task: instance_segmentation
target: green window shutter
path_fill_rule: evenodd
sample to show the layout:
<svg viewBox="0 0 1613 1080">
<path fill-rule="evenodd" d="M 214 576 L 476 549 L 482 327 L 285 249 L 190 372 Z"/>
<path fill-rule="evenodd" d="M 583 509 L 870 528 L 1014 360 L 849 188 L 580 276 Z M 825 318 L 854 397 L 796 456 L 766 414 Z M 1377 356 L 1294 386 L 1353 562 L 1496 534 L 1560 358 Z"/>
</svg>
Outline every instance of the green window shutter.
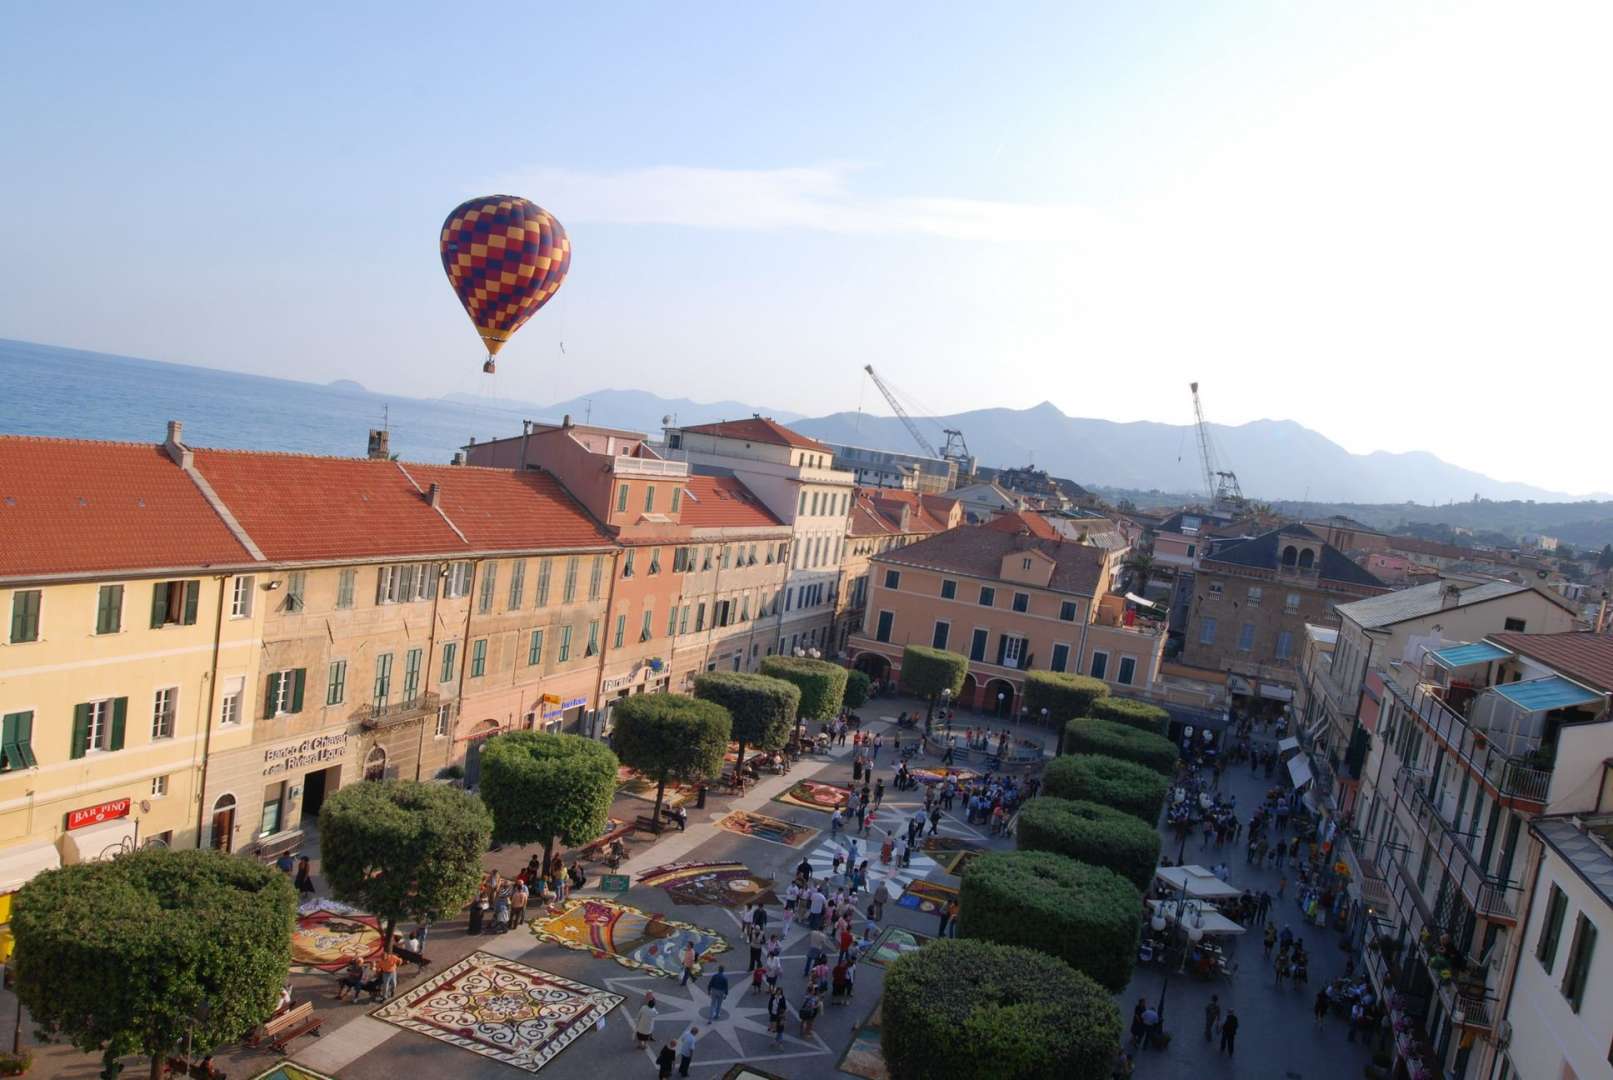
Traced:
<svg viewBox="0 0 1613 1080">
<path fill-rule="evenodd" d="M 121 697 L 114 700 L 111 736 L 109 749 L 113 751 L 121 750 L 124 746 L 127 714 L 127 697 Z"/>
<path fill-rule="evenodd" d="M 164 624 L 167 608 L 169 583 L 161 582 L 153 585 L 153 597 L 151 611 L 151 628 L 159 628 Z"/>
<path fill-rule="evenodd" d="M 76 759 L 84 757 L 86 753 L 90 712 L 91 706 L 87 703 L 75 705 L 70 750 L 70 757 Z"/>
<path fill-rule="evenodd" d="M 16 744 L 16 731 L 18 718 L 23 714 L 6 714 L 0 722 L 0 754 L 3 754 L 5 767 L 11 769 L 22 767 L 21 757 Z"/>
<path fill-rule="evenodd" d="M 265 700 L 263 715 L 265 719 L 273 718 L 275 714 L 275 704 L 279 696 L 281 677 L 279 672 L 271 672 L 267 678 Z"/>
<path fill-rule="evenodd" d="M 32 749 L 31 742 L 34 714 L 30 711 L 17 714 L 16 735 L 16 741 L 17 749 L 21 759 L 21 764 L 27 767 L 33 767 L 37 765 L 37 759 Z"/>
<path fill-rule="evenodd" d="M 305 686 L 305 669 L 300 668 L 294 670 L 291 674 L 292 682 L 291 701 L 289 711 L 294 714 L 302 712 Z"/>
<path fill-rule="evenodd" d="M 199 597 L 199 581 L 192 580 L 184 583 L 184 604 L 182 621 L 184 625 L 194 625 L 197 620 L 197 613 Z"/>
</svg>

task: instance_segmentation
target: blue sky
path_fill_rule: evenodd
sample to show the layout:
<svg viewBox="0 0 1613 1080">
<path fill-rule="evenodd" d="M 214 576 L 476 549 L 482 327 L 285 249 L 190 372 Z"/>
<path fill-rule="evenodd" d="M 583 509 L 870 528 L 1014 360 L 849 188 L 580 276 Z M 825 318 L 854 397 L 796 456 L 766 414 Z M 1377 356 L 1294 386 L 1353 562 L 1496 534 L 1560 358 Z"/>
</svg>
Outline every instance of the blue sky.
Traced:
<svg viewBox="0 0 1613 1080">
<path fill-rule="evenodd" d="M 1069 414 L 1186 422 L 1186 382 L 1200 379 L 1212 419 L 1293 418 L 1356 450 L 1421 448 L 1494 475 L 1566 490 L 1607 489 L 1598 425 L 1563 422 L 1613 393 L 1605 307 L 1610 218 L 1605 5 L 1224 4 L 686 5 L 507 6 L 474 22 L 467 9 L 423 4 L 344 5 L 341 11 L 171 3 L 9 6 L 0 16 L 0 244 L 0 336 L 315 380 L 341 377 L 423 397 L 453 391 L 550 402 L 609 384 L 706 399 L 732 397 L 809 413 L 883 407 L 860 374 L 868 361 L 939 411 L 1052 401 Z M 442 275 L 434 245 L 443 214 L 466 197 L 499 190 L 528 196 L 560 216 L 575 244 L 571 279 L 483 377 L 478 342 Z"/>
</svg>

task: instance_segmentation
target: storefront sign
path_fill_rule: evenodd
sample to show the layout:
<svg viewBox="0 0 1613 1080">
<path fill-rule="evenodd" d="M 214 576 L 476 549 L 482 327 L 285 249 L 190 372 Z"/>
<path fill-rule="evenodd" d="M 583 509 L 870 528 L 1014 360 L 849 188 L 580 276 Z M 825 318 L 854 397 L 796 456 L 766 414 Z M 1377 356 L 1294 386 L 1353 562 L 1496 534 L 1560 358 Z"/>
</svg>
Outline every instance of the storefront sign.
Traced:
<svg viewBox="0 0 1613 1080">
<path fill-rule="evenodd" d="M 610 693 L 625 688 L 643 680 L 648 668 L 639 668 L 638 670 L 630 674 L 603 679 L 602 688 L 603 692 Z"/>
<path fill-rule="evenodd" d="M 70 830 L 126 817 L 130 814 L 131 801 L 128 797 L 94 806 L 71 811 L 67 814 L 66 828 Z"/>
<path fill-rule="evenodd" d="M 561 703 L 559 708 L 543 711 L 543 719 L 552 719 L 562 716 L 565 711 L 572 708 L 584 706 L 587 700 L 584 696 L 565 700 Z"/>
<path fill-rule="evenodd" d="M 302 770 L 311 767 L 324 767 L 338 762 L 345 756 L 348 733 L 342 732 L 305 739 L 300 742 L 264 750 L 264 764 L 262 775 L 266 777 Z"/>
</svg>

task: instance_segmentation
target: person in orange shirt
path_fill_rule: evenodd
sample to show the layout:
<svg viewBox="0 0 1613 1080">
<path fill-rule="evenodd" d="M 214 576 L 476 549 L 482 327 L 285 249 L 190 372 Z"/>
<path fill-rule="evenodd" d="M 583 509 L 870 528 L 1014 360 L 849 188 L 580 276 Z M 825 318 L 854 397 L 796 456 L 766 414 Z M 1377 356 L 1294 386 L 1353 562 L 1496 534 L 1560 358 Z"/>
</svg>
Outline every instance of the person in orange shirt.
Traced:
<svg viewBox="0 0 1613 1080">
<path fill-rule="evenodd" d="M 384 1000 L 389 1000 L 396 994 L 397 980 L 397 971 L 402 962 L 398 957 L 390 952 L 385 952 L 374 960 L 375 969 L 381 974 L 381 995 Z"/>
</svg>

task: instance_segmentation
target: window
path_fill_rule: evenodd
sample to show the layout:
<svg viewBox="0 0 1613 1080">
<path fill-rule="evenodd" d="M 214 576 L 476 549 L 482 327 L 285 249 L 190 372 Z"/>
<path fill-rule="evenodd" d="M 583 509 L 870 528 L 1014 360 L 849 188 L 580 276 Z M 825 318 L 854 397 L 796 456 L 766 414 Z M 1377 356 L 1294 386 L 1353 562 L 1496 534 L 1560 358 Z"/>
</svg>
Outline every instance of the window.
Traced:
<svg viewBox="0 0 1613 1080">
<path fill-rule="evenodd" d="M 340 571 L 335 605 L 336 609 L 351 609 L 354 604 L 354 598 L 357 570 L 349 568 Z"/>
<path fill-rule="evenodd" d="M 1239 651 L 1248 652 L 1252 650 L 1255 636 L 1255 627 L 1253 623 L 1247 622 L 1241 624 L 1237 647 Z"/>
<path fill-rule="evenodd" d="M 1135 658 L 1127 656 L 1121 658 L 1117 675 L 1117 682 L 1123 685 L 1131 685 L 1134 678 L 1136 663 Z"/>
<path fill-rule="evenodd" d="M 983 663 L 985 657 L 989 634 L 989 630 L 976 628 L 973 632 L 970 650 L 970 660 Z"/>
<path fill-rule="evenodd" d="M 660 548 L 652 548 L 650 554 L 650 562 L 647 573 L 650 575 L 656 575 L 661 572 L 660 553 Z"/>
<path fill-rule="evenodd" d="M 513 611 L 519 610 L 522 606 L 524 599 L 524 582 L 527 564 L 525 560 L 518 560 L 511 565 L 511 579 L 509 589 L 507 609 Z"/>
<path fill-rule="evenodd" d="M 439 679 L 439 683 L 447 684 L 454 680 L 457 649 L 457 642 L 445 642 L 442 647 L 442 655 Z"/>
<path fill-rule="evenodd" d="M 980 606 L 994 607 L 995 591 L 993 587 L 981 587 L 979 591 L 979 598 L 978 602 Z"/>
<path fill-rule="evenodd" d="M 31 738 L 34 713 L 30 710 L 5 714 L 0 724 L 0 771 L 34 767 L 38 764 L 31 745 Z"/>
<path fill-rule="evenodd" d="M 578 556 L 567 557 L 562 594 L 562 603 L 569 604 L 575 602 L 578 567 Z"/>
<path fill-rule="evenodd" d="M 161 798 L 167 796 L 169 777 L 166 775 L 160 775 L 152 778 L 150 792 L 151 798 Z"/>
<path fill-rule="evenodd" d="M 114 634 L 120 632 L 123 597 L 123 585 L 106 585 L 100 587 L 98 595 L 96 630 L 97 635 Z"/>
<path fill-rule="evenodd" d="M 1050 668 L 1052 671 L 1061 673 L 1066 671 L 1068 665 L 1069 645 L 1058 643 L 1053 646 Z"/>
<path fill-rule="evenodd" d="M 619 649 L 623 647 L 625 638 L 626 614 L 619 614 L 616 619 L 613 638 L 613 648 Z"/>
<path fill-rule="evenodd" d="M 585 651 L 585 656 L 593 656 L 598 654 L 600 646 L 600 620 L 595 619 L 590 621 L 588 631 L 588 639 Z"/>
<path fill-rule="evenodd" d="M 70 757 L 83 758 L 89 752 L 117 751 L 123 749 L 127 711 L 127 697 L 122 697 L 79 704 L 75 708 Z"/>
<path fill-rule="evenodd" d="M 404 702 L 414 702 L 419 695 L 421 674 L 423 663 L 423 650 L 419 648 L 412 648 L 406 653 L 405 674 L 405 679 L 402 698 Z"/>
<path fill-rule="evenodd" d="M 544 634 L 543 629 L 533 629 L 529 636 L 528 666 L 535 666 L 541 663 L 542 657 Z"/>
<path fill-rule="evenodd" d="M 443 593 L 445 598 L 461 598 L 469 595 L 474 572 L 472 563 L 467 561 L 450 564 L 448 568 L 449 572 L 445 582 Z M 418 595 L 415 599 L 422 599 L 427 597 Z"/>
<path fill-rule="evenodd" d="M 439 706 L 436 713 L 435 729 L 434 733 L 437 738 L 447 737 L 451 728 L 454 705 L 450 702 Z"/>
<path fill-rule="evenodd" d="M 629 548 L 625 553 L 623 567 L 623 578 L 629 578 L 634 577 L 636 561 L 636 550 Z"/>
<path fill-rule="evenodd" d="M 899 589 L 900 575 L 899 571 L 887 569 L 884 575 L 884 588 L 894 590 Z"/>
<path fill-rule="evenodd" d="M 1286 614 L 1294 614 L 1299 611 L 1301 600 L 1300 594 L 1296 593 L 1288 593 L 1285 598 L 1285 602 L 1284 609 Z"/>
<path fill-rule="evenodd" d="M 1275 658 L 1279 660 L 1285 660 L 1291 657 L 1293 633 L 1285 630 L 1280 632 L 1277 637 L 1275 653 Z"/>
<path fill-rule="evenodd" d="M 234 676 L 225 680 L 222 689 L 219 723 L 224 726 L 239 724 L 243 716 L 242 702 L 245 685 L 245 676 Z"/>
<path fill-rule="evenodd" d="M 604 556 L 596 554 L 592 559 L 588 592 L 588 600 L 593 601 L 600 599 L 603 572 L 605 560 Z"/>
<path fill-rule="evenodd" d="M 1027 642 L 1025 638 L 1014 636 L 1004 635 L 1000 638 L 998 665 L 1014 668 L 1022 667 L 1026 658 Z"/>
<path fill-rule="evenodd" d="M 949 600 L 955 599 L 956 594 L 957 582 L 951 579 L 943 579 L 941 583 L 940 594 L 941 598 Z"/>
<path fill-rule="evenodd" d="M 757 549 L 755 543 L 748 546 L 746 565 L 755 566 L 757 562 Z"/>
<path fill-rule="evenodd" d="M 787 560 L 788 555 L 789 541 L 781 541 L 778 546 L 778 553 L 777 562 L 782 563 Z"/>
<path fill-rule="evenodd" d="M 1014 592 L 1012 599 L 1012 610 L 1021 613 L 1028 611 L 1029 595 L 1024 593 Z"/>
<path fill-rule="evenodd" d="M 571 649 L 572 627 L 566 626 L 561 628 L 557 660 L 562 663 L 568 662 Z"/>
<path fill-rule="evenodd" d="M 536 604 L 539 608 L 547 606 L 549 601 L 551 566 L 552 560 L 542 559 L 539 563 Z"/>
<path fill-rule="evenodd" d="M 1077 620 L 1078 607 L 1076 603 L 1072 601 L 1063 601 L 1060 606 L 1059 617 L 1060 621 L 1073 622 Z"/>
<path fill-rule="evenodd" d="M 705 626 L 706 604 L 702 602 L 697 605 L 695 623 L 695 632 L 699 632 L 703 631 Z"/>
<path fill-rule="evenodd" d="M 675 486 L 672 491 L 670 509 L 671 513 L 676 514 L 679 512 L 681 504 L 681 497 L 682 491 L 681 487 Z"/>
<path fill-rule="evenodd" d="M 1562 993 L 1576 1013 L 1580 1011 L 1597 936 L 1597 928 L 1584 914 L 1580 913 L 1576 917 L 1575 930 L 1561 988 Z"/>
<path fill-rule="evenodd" d="M 654 511 L 655 491 L 655 486 L 653 485 L 646 485 L 644 509 L 644 513 L 650 513 Z"/>
<path fill-rule="evenodd" d="M 1526 626 L 1526 620 L 1522 619 L 1509 617 L 1504 620 L 1504 629 L 1508 632 L 1525 632 Z"/>
<path fill-rule="evenodd" d="M 1186 556 L 1191 559 L 1195 557 L 1196 553 L 1196 544 L 1189 544 L 1187 547 Z"/>
<path fill-rule="evenodd" d="M 720 553 L 721 558 L 720 563 L 721 569 L 727 569 L 731 567 L 732 563 L 732 547 L 729 545 L 722 545 Z"/>
<path fill-rule="evenodd" d="M 261 821 L 258 836 L 270 836 L 280 830 L 285 782 L 281 781 L 267 786 L 265 790 Z"/>
<path fill-rule="evenodd" d="M 1263 587 L 1253 586 L 1248 588 L 1247 597 L 1247 603 L 1249 607 L 1259 607 L 1263 598 Z"/>
<path fill-rule="evenodd" d="M 1215 644 L 1217 619 L 1211 617 L 1206 617 L 1201 620 L 1199 644 L 1210 645 Z"/>
<path fill-rule="evenodd" d="M 801 492 L 797 514 L 800 515 L 805 515 L 808 493 L 804 488 Z"/>
<path fill-rule="evenodd" d="M 385 706 L 389 701 L 394 658 L 392 653 L 381 653 L 376 658 L 376 665 L 372 697 L 373 704 L 378 707 Z"/>
<path fill-rule="evenodd" d="M 688 625 L 691 606 L 686 603 L 680 610 L 679 617 L 677 634 L 682 635 L 688 633 Z"/>
<path fill-rule="evenodd" d="M 892 611 L 881 611 L 878 615 L 876 630 L 876 641 L 889 643 L 891 639 L 891 634 L 894 615 Z"/>
<path fill-rule="evenodd" d="M 811 516 L 819 516 L 821 508 L 821 492 L 813 492 L 811 503 Z"/>
<path fill-rule="evenodd" d="M 496 584 L 497 568 L 497 563 L 484 563 L 480 585 L 478 601 L 478 613 L 483 614 L 488 614 L 492 611 Z"/>
<path fill-rule="evenodd" d="M 625 483 L 618 486 L 616 510 L 620 513 L 626 513 L 629 495 L 629 485 Z"/>
<path fill-rule="evenodd" d="M 1536 951 L 1536 955 L 1546 972 L 1550 973 L 1553 967 L 1567 905 L 1567 897 L 1558 886 L 1554 884 L 1551 887 Z"/>
<path fill-rule="evenodd" d="M 300 712 L 303 704 L 304 679 L 305 669 L 285 669 L 267 674 L 264 717 L 271 718 Z"/>
<path fill-rule="evenodd" d="M 1092 656 L 1090 675 L 1094 678 L 1105 679 L 1107 671 L 1108 655 L 1103 652 L 1095 651 Z"/>
<path fill-rule="evenodd" d="M 642 615 L 640 634 L 639 638 L 640 642 L 646 642 L 651 640 L 652 636 L 652 612 L 646 609 Z"/>
<path fill-rule="evenodd" d="M 936 621 L 932 636 L 932 648 L 946 650 L 950 630 L 949 623 L 945 621 Z"/>
<path fill-rule="evenodd" d="M 156 583 L 153 588 L 153 597 L 151 615 L 151 628 L 159 628 L 165 625 L 192 625 L 196 624 L 200 582 L 195 580 Z M 15 633 L 17 625 L 16 616 L 14 609 L 13 628 L 13 641 L 18 640 Z M 35 604 L 35 629 L 37 632 L 37 598 Z M 34 640 L 30 637 L 22 640 Z"/>
<path fill-rule="evenodd" d="M 326 705 L 331 706 L 343 704 L 345 697 L 345 687 L 347 667 L 347 663 L 345 659 L 331 661 L 328 668 Z"/>
<path fill-rule="evenodd" d="M 487 638 L 476 639 L 472 644 L 472 649 L 470 678 L 479 678 L 485 675 L 486 669 L 487 647 Z"/>
<path fill-rule="evenodd" d="M 712 549 L 709 547 L 700 548 L 702 559 L 701 571 L 709 571 L 712 567 Z"/>
<path fill-rule="evenodd" d="M 673 637 L 677 631 L 678 607 L 674 604 L 668 608 L 667 625 L 665 633 L 667 637 Z"/>
<path fill-rule="evenodd" d="M 304 609 L 306 589 L 306 572 L 292 572 L 287 578 L 285 605 L 285 611 L 300 611 Z"/>
</svg>

